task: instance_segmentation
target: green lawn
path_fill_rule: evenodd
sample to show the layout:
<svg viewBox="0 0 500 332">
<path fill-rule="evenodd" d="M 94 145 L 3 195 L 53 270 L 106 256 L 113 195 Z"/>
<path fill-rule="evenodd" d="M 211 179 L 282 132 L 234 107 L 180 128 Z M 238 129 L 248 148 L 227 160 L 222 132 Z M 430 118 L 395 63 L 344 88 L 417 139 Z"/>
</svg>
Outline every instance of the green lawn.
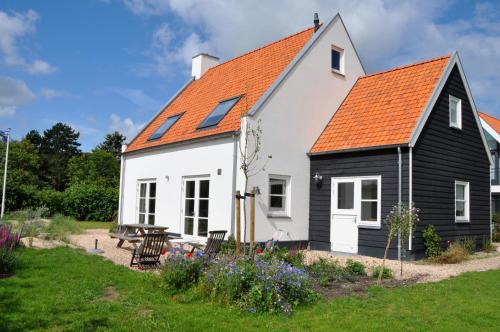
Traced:
<svg viewBox="0 0 500 332">
<path fill-rule="evenodd" d="M 366 297 L 353 297 L 334 300 L 299 309 L 291 318 L 271 315 L 252 315 L 233 309 L 198 302 L 186 303 L 175 302 L 162 294 L 153 275 L 135 272 L 73 249 L 59 248 L 47 250 L 24 249 L 20 251 L 21 263 L 16 276 L 8 279 L 0 279 L 0 331 L 43 330 L 61 331 L 65 330 L 92 331 L 96 330 L 139 331 L 147 330 L 164 331 L 199 331 L 204 330 L 227 331 L 243 330 L 270 331 L 343 330 L 362 331 L 374 330 L 389 331 L 452 331 L 475 330 L 481 331 L 499 329 L 500 323 L 500 270 L 466 274 L 440 283 L 417 285 L 407 288 L 389 289 L 373 288 Z M 119 294 L 118 298 L 103 298 L 107 287 L 112 287 Z"/>
<path fill-rule="evenodd" d="M 111 226 L 111 222 L 91 221 L 79 221 L 78 224 L 82 229 L 109 229 Z"/>
</svg>

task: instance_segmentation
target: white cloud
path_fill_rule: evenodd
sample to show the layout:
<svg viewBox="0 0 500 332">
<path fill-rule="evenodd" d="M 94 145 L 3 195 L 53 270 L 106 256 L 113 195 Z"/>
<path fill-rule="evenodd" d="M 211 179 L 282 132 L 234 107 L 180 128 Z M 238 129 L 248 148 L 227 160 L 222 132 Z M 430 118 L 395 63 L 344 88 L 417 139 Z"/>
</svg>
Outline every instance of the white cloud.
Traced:
<svg viewBox="0 0 500 332">
<path fill-rule="evenodd" d="M 28 104 L 34 100 L 35 96 L 26 84 L 22 81 L 17 80 L 7 77 L 0 77 L 0 116 L 13 116 L 15 113 L 17 108 L 24 105 Z"/>
<path fill-rule="evenodd" d="M 48 74 L 54 72 L 57 68 L 42 60 L 38 59 L 31 62 L 26 60 L 19 52 L 19 39 L 35 31 L 35 22 L 39 19 L 39 15 L 34 10 L 29 10 L 24 13 L 14 13 L 10 15 L 4 11 L 0 11 L 0 53 L 3 54 L 3 62 L 7 65 L 20 67 L 27 72 L 31 74 Z"/>
<path fill-rule="evenodd" d="M 123 119 L 118 115 L 113 113 L 110 117 L 111 122 L 109 127 L 109 131 L 117 131 L 126 136 L 128 141 L 132 140 L 137 134 L 145 125 L 145 123 L 135 123 L 132 119 L 128 117 Z"/>
<path fill-rule="evenodd" d="M 142 110 L 146 110 L 149 111 L 158 109 L 160 107 L 160 103 L 156 100 L 152 98 L 147 95 L 141 90 L 137 89 L 123 88 L 111 88 L 110 91 L 128 100 L 132 103 L 137 106 Z"/>
<path fill-rule="evenodd" d="M 57 98 L 66 97 L 79 97 L 69 93 L 61 90 L 49 88 L 44 88 L 40 90 L 39 94 L 49 101 Z"/>
<path fill-rule="evenodd" d="M 148 15 L 146 16 L 155 15 L 161 15 L 166 13 L 168 9 L 168 1 L 162 0 L 123 0 L 126 7 L 132 12 L 137 15 Z"/>
</svg>

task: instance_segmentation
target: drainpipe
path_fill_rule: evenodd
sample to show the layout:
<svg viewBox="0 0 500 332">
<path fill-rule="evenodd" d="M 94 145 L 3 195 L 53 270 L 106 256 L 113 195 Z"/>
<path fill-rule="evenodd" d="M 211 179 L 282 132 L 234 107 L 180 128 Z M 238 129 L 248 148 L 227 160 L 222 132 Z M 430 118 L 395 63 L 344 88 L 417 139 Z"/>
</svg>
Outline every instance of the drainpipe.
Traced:
<svg viewBox="0 0 500 332">
<path fill-rule="evenodd" d="M 402 161 L 401 148 L 399 147 L 397 148 L 398 152 L 398 202 L 398 206 L 399 212 L 401 212 L 400 210 L 402 202 Z M 398 234 L 398 260 L 401 261 L 401 235 L 399 231 Z"/>
<path fill-rule="evenodd" d="M 123 195 L 125 175 L 125 161 L 124 152 L 126 151 L 127 145 L 123 143 L 121 150 L 122 152 L 120 158 L 120 178 L 119 197 L 118 218 L 118 223 L 119 225 L 123 224 L 122 220 L 123 212 L 122 214 L 123 202 Z"/>
</svg>

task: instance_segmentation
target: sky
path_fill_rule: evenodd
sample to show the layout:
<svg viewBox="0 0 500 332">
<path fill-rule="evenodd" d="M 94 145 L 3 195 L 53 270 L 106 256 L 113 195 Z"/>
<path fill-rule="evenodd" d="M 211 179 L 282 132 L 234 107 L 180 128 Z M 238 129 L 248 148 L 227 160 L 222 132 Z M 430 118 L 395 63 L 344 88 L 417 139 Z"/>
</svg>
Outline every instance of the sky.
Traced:
<svg viewBox="0 0 500 332">
<path fill-rule="evenodd" d="M 0 130 L 11 127 L 13 139 L 19 139 L 32 129 L 43 131 L 57 122 L 67 123 L 79 132 L 83 151 L 90 150 L 103 140 L 106 133 L 118 130 L 130 140 L 161 108 L 176 91 L 186 83 L 190 76 L 191 57 L 202 51 L 218 56 L 223 61 L 272 41 L 312 26 L 313 14 L 318 11 L 321 21 L 326 21 L 340 12 L 366 69 L 370 73 L 458 51 L 462 61 L 478 109 L 500 118 L 500 1 L 463 1 L 441 0 L 427 1 L 345 0 L 271 0 L 267 1 L 247 0 L 71 0 L 1 0 L 0 5 Z"/>
</svg>

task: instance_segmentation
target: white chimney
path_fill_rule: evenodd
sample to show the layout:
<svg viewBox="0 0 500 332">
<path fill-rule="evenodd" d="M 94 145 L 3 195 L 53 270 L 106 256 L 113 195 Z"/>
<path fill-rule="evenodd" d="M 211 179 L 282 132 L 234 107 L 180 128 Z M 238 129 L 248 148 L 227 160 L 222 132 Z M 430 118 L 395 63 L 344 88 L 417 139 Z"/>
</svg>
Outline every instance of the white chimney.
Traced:
<svg viewBox="0 0 500 332">
<path fill-rule="evenodd" d="M 219 58 L 205 53 L 200 53 L 192 58 L 192 75 L 196 80 L 200 78 L 207 70 L 219 64 Z"/>
</svg>

